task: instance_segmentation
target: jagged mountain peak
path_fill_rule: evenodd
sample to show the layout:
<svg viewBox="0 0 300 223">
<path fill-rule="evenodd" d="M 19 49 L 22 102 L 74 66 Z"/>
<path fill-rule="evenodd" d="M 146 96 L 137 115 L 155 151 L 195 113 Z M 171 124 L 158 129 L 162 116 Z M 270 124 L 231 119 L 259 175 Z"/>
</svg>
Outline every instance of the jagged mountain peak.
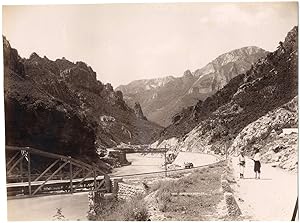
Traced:
<svg viewBox="0 0 300 223">
<path fill-rule="evenodd" d="M 10 48 L 11 47 L 9 42 L 6 37 L 7 36 L 2 35 L 4 48 Z"/>
<path fill-rule="evenodd" d="M 194 75 L 192 73 L 189 69 L 185 71 L 183 75 L 185 77 L 191 77 Z"/>
<path fill-rule="evenodd" d="M 252 57 L 259 58 L 265 56 L 268 52 L 263 49 L 256 46 L 248 46 L 232 50 L 226 53 L 222 54 L 202 68 L 197 70 L 193 72 L 194 76 L 200 77 L 201 76 L 214 72 L 219 69 L 221 67 L 231 63 L 238 63 L 240 60 L 242 63 L 247 62 L 252 64 L 252 63 L 256 61 L 250 58 Z"/>
<path fill-rule="evenodd" d="M 252 54 L 262 53 L 266 51 L 256 46 L 246 46 L 248 47 L 244 47 L 237 49 L 233 50 L 227 53 L 223 54 L 216 58 L 217 61 L 221 61 L 223 65 L 229 62 L 234 62 L 241 59 L 241 58 L 246 57 Z"/>
</svg>

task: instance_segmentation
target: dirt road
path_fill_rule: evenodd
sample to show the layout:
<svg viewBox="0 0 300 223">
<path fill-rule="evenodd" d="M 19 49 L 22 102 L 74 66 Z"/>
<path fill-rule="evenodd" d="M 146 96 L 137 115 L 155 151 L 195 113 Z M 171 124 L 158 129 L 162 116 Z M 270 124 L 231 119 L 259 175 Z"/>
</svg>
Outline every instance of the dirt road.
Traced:
<svg viewBox="0 0 300 223">
<path fill-rule="evenodd" d="M 137 174 L 153 172 L 164 171 L 164 154 L 150 154 L 144 155 L 137 153 L 133 154 L 127 154 L 127 159 L 132 165 L 115 168 L 111 176 L 120 176 L 124 175 Z M 180 168 L 184 168 L 184 162 L 192 162 L 195 168 L 196 167 L 211 164 L 219 161 L 218 157 L 213 155 L 193 152 L 180 152 L 173 163 L 180 167 Z"/>
<path fill-rule="evenodd" d="M 235 156 L 232 160 L 235 175 L 238 180 L 238 184 L 235 188 L 237 197 L 237 201 L 245 217 L 250 220 L 264 220 L 268 221 L 281 220 L 290 221 L 291 219 L 294 207 L 297 197 L 297 174 L 293 174 L 278 168 L 274 168 L 267 164 L 262 164 L 261 171 L 261 179 L 255 179 L 255 174 L 253 170 L 254 166 L 254 162 L 247 158 L 246 160 L 245 179 L 239 179 L 239 171 L 238 160 Z"/>
<path fill-rule="evenodd" d="M 132 163 L 130 164 L 132 165 L 124 166 L 119 168 L 115 168 L 113 171 L 112 176 L 119 176 L 133 174 L 137 174 L 162 171 L 164 170 L 163 163 L 164 165 L 164 155 L 162 154 L 153 154 L 143 155 L 139 153 L 135 153 L 133 154 L 127 154 L 127 160 Z"/>
</svg>

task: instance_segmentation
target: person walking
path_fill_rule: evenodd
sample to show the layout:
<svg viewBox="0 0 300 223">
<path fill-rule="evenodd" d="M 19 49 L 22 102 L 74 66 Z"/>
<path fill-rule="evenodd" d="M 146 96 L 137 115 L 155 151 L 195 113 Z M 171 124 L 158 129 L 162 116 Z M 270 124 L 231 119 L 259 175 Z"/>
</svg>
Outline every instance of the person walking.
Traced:
<svg viewBox="0 0 300 223">
<path fill-rule="evenodd" d="M 240 151 L 239 160 L 240 174 L 240 178 L 244 178 L 245 161 L 244 151 L 242 150 Z"/>
<path fill-rule="evenodd" d="M 254 169 L 255 175 L 255 179 L 260 179 L 261 167 L 260 158 L 261 160 L 261 155 L 258 148 L 255 149 L 255 154 L 253 159 L 254 163 Z"/>
</svg>

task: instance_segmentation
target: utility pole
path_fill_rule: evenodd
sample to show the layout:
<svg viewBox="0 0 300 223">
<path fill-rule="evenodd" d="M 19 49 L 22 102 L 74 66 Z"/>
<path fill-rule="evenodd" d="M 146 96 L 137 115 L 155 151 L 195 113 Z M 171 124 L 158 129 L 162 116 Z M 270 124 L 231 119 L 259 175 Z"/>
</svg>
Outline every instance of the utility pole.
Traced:
<svg viewBox="0 0 300 223">
<path fill-rule="evenodd" d="M 165 177 L 167 177 L 167 160 L 166 151 L 167 153 L 166 144 L 165 146 L 164 154 L 165 160 L 165 164 L 164 162 L 165 166 Z"/>
<path fill-rule="evenodd" d="M 226 161 L 228 158 L 228 143 L 226 143 L 225 146 L 225 151 Z"/>
</svg>

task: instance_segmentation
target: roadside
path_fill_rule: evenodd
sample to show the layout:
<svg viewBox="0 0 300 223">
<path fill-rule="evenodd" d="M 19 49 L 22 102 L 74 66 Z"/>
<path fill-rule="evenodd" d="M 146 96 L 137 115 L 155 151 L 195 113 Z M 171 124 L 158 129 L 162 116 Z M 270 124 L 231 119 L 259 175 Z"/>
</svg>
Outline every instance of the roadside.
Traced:
<svg viewBox="0 0 300 223">
<path fill-rule="evenodd" d="M 150 186 L 150 192 L 151 200 L 156 202 L 153 206 L 155 207 L 155 216 L 150 220 L 166 220 L 170 221 L 174 220 L 178 221 L 201 220 L 222 220 L 227 218 L 228 214 L 226 204 L 224 200 L 224 192 L 222 186 L 221 180 L 225 170 L 224 168 L 226 165 L 224 161 L 217 164 L 213 164 L 209 166 L 193 170 L 190 173 L 180 174 L 171 178 L 158 181 Z"/>
<path fill-rule="evenodd" d="M 279 220 L 290 221 L 298 194 L 297 191 L 298 186 L 297 178 L 297 174 L 288 172 L 281 169 L 272 167 L 268 164 L 262 164 L 261 171 L 261 179 L 254 179 L 254 163 L 251 159 L 247 158 L 246 159 L 245 179 L 239 179 L 239 172 L 238 159 L 237 157 L 233 157 L 231 162 L 235 178 L 237 179 L 237 183 L 233 188 L 235 192 L 235 196 L 244 218 L 249 220 L 266 221 L 277 221 Z"/>
</svg>

